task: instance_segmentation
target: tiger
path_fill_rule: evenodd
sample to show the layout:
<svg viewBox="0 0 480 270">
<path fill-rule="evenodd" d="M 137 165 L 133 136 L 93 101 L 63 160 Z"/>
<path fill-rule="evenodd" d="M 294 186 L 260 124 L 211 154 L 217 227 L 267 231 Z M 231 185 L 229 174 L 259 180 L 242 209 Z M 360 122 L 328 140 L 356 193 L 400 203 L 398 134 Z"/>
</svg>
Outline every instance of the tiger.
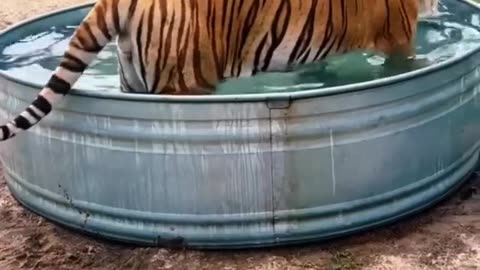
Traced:
<svg viewBox="0 0 480 270">
<path fill-rule="evenodd" d="M 441 3 L 440 4 L 440 0 L 424 0 L 419 2 L 420 5 L 419 10 L 419 17 L 436 17 L 440 15 L 439 7 Z"/>
<path fill-rule="evenodd" d="M 260 72 L 281 71 L 307 63 L 314 63 L 332 55 L 344 54 L 356 50 L 370 50 L 382 53 L 388 58 L 400 57 L 414 57 L 414 41 L 417 29 L 417 23 L 422 13 L 436 10 L 439 0 L 97 0 L 74 32 L 58 65 L 44 87 L 30 105 L 12 120 L 0 127 L 0 141 L 4 141 L 33 126 L 50 113 L 54 105 L 67 95 L 74 84 L 101 50 L 116 38 L 117 56 L 119 65 L 120 91 L 127 93 L 159 94 L 168 95 L 207 95 L 214 92 L 216 85 L 227 79 L 254 76 Z"/>
</svg>

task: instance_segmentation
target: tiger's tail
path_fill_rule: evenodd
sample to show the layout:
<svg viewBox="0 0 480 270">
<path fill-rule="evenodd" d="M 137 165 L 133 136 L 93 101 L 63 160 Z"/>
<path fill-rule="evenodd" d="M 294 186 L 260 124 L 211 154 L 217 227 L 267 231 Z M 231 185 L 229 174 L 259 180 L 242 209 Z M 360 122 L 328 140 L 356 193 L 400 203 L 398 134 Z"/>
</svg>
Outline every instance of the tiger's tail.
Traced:
<svg viewBox="0 0 480 270">
<path fill-rule="evenodd" d="M 59 65 L 53 73 L 47 83 L 38 95 L 36 99 L 22 112 L 7 124 L 0 126 L 0 141 L 4 141 L 13 137 L 20 132 L 29 129 L 51 112 L 53 106 L 65 96 L 68 94 L 72 86 L 79 78 L 101 50 L 118 34 L 121 28 L 121 18 L 119 2 L 123 0 L 98 0 L 73 35 Z"/>
</svg>

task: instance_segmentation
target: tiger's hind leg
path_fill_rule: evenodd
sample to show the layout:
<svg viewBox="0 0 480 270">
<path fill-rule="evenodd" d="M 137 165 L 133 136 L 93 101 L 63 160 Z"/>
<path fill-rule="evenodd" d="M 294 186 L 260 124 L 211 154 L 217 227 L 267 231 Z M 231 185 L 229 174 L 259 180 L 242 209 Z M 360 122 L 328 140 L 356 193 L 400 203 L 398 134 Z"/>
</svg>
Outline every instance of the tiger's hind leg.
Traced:
<svg viewBox="0 0 480 270">
<path fill-rule="evenodd" d="M 131 54 L 122 52 L 121 50 L 117 50 L 117 57 L 119 66 L 118 71 L 120 78 L 120 88 L 121 92 L 128 93 L 146 93 L 148 92 L 141 81 L 138 77 L 134 67 L 132 58 Z"/>
</svg>

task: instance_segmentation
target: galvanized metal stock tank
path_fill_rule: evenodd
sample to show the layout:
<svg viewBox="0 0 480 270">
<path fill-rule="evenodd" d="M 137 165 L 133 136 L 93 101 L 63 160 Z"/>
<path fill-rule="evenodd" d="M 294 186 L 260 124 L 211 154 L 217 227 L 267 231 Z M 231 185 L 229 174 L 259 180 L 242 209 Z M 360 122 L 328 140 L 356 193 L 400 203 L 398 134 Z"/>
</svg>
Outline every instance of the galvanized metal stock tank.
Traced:
<svg viewBox="0 0 480 270">
<path fill-rule="evenodd" d="M 480 140 L 480 49 L 468 54 L 431 67 L 395 77 L 341 87 L 286 94 L 192 97 L 149 96 L 107 93 L 76 90 L 48 117 L 30 131 L 0 145 L 2 161 L 10 190 L 22 204 L 43 216 L 76 229 L 113 239 L 150 245 L 173 244 L 204 248 L 266 246 L 313 241 L 342 235 L 390 222 L 429 206 L 440 200 L 473 171 L 479 158 Z M 19 112 L 34 99 L 43 82 L 24 82 L 0 74 L 0 116 L 2 123 Z M 79 22 L 88 6 L 66 10 L 24 23 L 5 32 L 0 37 L 0 41 L 8 40 L 63 18 Z"/>
</svg>

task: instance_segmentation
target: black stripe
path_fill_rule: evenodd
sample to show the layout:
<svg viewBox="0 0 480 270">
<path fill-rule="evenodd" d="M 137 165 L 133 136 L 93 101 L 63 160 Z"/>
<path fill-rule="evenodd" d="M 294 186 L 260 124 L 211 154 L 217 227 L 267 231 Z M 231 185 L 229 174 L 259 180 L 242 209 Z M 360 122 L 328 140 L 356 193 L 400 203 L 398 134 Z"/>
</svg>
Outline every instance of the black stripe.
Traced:
<svg viewBox="0 0 480 270">
<path fill-rule="evenodd" d="M 106 39 L 110 41 L 112 38 L 111 34 L 110 34 L 108 25 L 106 21 L 106 14 L 105 7 L 102 5 L 100 5 L 98 10 L 97 11 L 97 27 L 102 33 Z"/>
<path fill-rule="evenodd" d="M 160 23 L 159 42 L 158 51 L 155 63 L 154 80 L 152 88 L 152 91 L 156 91 L 159 85 L 160 80 L 160 76 L 162 75 L 163 66 L 162 68 L 160 62 L 162 58 L 163 41 L 164 41 L 163 35 L 167 20 L 167 12 L 166 8 L 161 5 L 158 5 L 159 9 L 159 14 L 161 22 Z M 183 10 L 185 3 L 185 1 L 181 1 L 182 7 L 182 13 L 183 15 Z"/>
<path fill-rule="evenodd" d="M 43 97 L 44 96 L 39 95 L 36 99 L 32 104 L 33 106 L 42 112 L 46 115 L 52 110 L 52 106 L 48 100 Z"/>
<path fill-rule="evenodd" d="M 144 57 L 146 61 L 146 63 L 144 63 L 148 66 L 150 65 L 149 49 L 151 46 L 151 44 L 152 34 L 154 30 L 153 27 L 155 4 L 156 2 L 154 1 L 151 6 L 149 12 L 147 22 L 148 20 L 147 29 L 147 38 L 146 43 L 144 46 Z"/>
<path fill-rule="evenodd" d="M 225 48 L 225 52 L 227 61 L 229 60 L 232 55 L 233 59 L 235 55 L 235 52 L 231 53 L 233 49 L 231 48 L 234 41 L 232 41 L 234 33 L 233 29 L 234 23 L 237 19 L 234 15 L 235 7 L 235 2 L 233 1 L 229 1 L 232 2 L 232 3 L 229 10 L 230 11 L 229 13 L 227 29 L 227 35 Z M 232 76 L 234 74 L 230 73 L 231 77 Z M 233 60 L 232 63 L 234 62 Z M 232 67 L 233 69 L 233 64 Z"/>
<path fill-rule="evenodd" d="M 326 30 L 321 44 L 318 49 L 318 50 L 313 59 L 315 61 L 322 58 L 326 55 L 324 50 L 327 45 L 331 40 L 333 31 L 333 10 L 332 5 L 334 4 L 330 2 L 329 5 L 328 16 Z"/>
<path fill-rule="evenodd" d="M 281 43 L 287 31 L 289 25 L 291 12 L 291 5 L 289 1 L 282 1 L 276 12 L 274 19 L 272 23 L 271 36 L 271 44 L 266 53 L 263 66 L 260 71 L 265 71 L 269 69 L 268 68 L 272 59 L 274 52 L 278 47 Z M 280 25 L 281 19 L 282 18 L 284 19 L 283 24 Z M 285 12 L 285 14 L 282 13 Z"/>
<path fill-rule="evenodd" d="M 243 48 L 239 47 L 239 40 L 241 37 L 241 32 L 239 27 L 237 26 L 236 30 L 234 31 L 237 33 L 233 33 L 232 38 L 233 36 L 234 40 L 231 52 L 232 58 L 231 66 L 230 71 L 231 76 L 236 76 L 233 74 L 236 74 L 235 69 L 237 64 L 237 60 L 240 60 L 238 56 L 237 58 L 236 56 L 241 53 L 242 49 Z M 239 13 L 233 13 L 236 14 L 235 17 L 239 16 Z M 241 2 L 239 6 L 243 6 Z M 232 12 L 236 12 L 233 10 L 236 8 L 233 8 Z"/>
<path fill-rule="evenodd" d="M 243 48 L 250 34 L 255 21 L 258 15 L 259 8 L 259 4 L 256 0 L 250 7 L 246 16 L 242 30 L 242 35 L 240 39 L 240 48 Z M 239 50 L 237 57 L 241 57 L 241 50 Z"/>
<path fill-rule="evenodd" d="M 130 20 L 134 14 L 134 13 L 136 10 L 138 0 L 131 0 L 131 1 L 128 12 L 128 18 L 126 19 Z"/>
<path fill-rule="evenodd" d="M 309 57 L 311 53 L 311 49 L 309 48 L 304 55 L 303 58 L 300 59 L 300 62 L 301 64 L 305 64 L 308 59 L 308 57 Z"/>
<path fill-rule="evenodd" d="M 222 33 L 223 35 L 225 28 L 226 21 L 227 15 L 227 10 L 229 1 L 221 1 L 223 2 L 222 9 L 222 18 L 221 25 L 223 26 L 222 29 L 223 30 Z"/>
<path fill-rule="evenodd" d="M 199 10 L 198 3 L 196 2 L 193 10 L 194 18 L 193 20 L 195 29 L 193 35 L 193 63 L 194 77 L 199 87 L 211 89 L 215 86 L 207 80 L 202 71 L 201 54 L 200 48 L 201 50 L 200 39 L 200 31 L 201 23 L 199 17 Z"/>
<path fill-rule="evenodd" d="M 318 3 L 316 1 L 312 1 L 312 6 L 311 4 L 310 10 L 302 30 L 298 39 L 291 53 L 288 61 L 288 65 L 292 64 L 296 61 L 303 55 L 308 48 L 313 37 L 313 33 L 315 18 L 316 7 Z"/>
<path fill-rule="evenodd" d="M 83 43 L 82 41 L 84 47 L 86 51 L 90 52 L 94 52 L 96 53 L 101 51 L 102 49 L 102 45 L 101 47 L 97 39 L 97 38 L 93 32 L 88 22 L 86 22 L 82 25 L 89 36 L 90 40 L 90 42 L 93 47 L 88 48 L 88 43 Z"/>
<path fill-rule="evenodd" d="M 185 41 L 182 46 L 177 46 L 177 67 L 172 67 L 170 70 L 166 85 L 168 85 L 173 77 L 173 72 L 175 68 L 178 73 L 178 69 L 185 67 L 186 59 L 186 55 L 188 43 L 188 41 Z M 177 81 L 180 91 L 183 89 L 188 89 L 188 87 L 186 84 L 185 79 L 183 75 L 180 71 Z M 189 26 L 188 24 L 186 32 L 186 36 L 189 37 L 191 32 L 192 32 L 190 24 Z"/>
<path fill-rule="evenodd" d="M 172 47 L 172 41 L 174 34 L 173 32 L 174 28 L 174 23 L 169 23 L 169 27 L 168 29 L 166 38 L 164 38 L 164 42 L 163 44 L 164 48 L 164 52 L 162 68 L 163 69 L 165 68 L 168 62 Z M 172 22 L 176 20 L 176 15 L 175 10 L 172 12 L 171 19 Z"/>
<path fill-rule="evenodd" d="M 303 54 L 303 58 L 300 61 L 300 63 L 305 63 L 307 60 L 311 52 L 312 46 L 312 41 L 314 36 L 315 30 L 315 21 L 316 5 L 318 4 L 315 0 L 315 6 L 311 9 L 313 9 L 312 16 L 313 17 L 310 22 L 307 35 L 307 40 L 298 54 L 296 61 L 298 61 Z"/>
<path fill-rule="evenodd" d="M 405 6 L 403 2 L 400 2 L 400 13 L 402 16 L 402 23 L 404 31 L 409 40 L 410 39 L 412 34 L 412 30 L 409 19 L 408 13 Z"/>
<path fill-rule="evenodd" d="M 186 6 L 185 1 L 181 1 L 180 20 L 180 24 L 177 31 L 177 41 L 176 41 L 178 45 L 177 46 L 176 55 L 180 55 L 179 50 L 181 50 L 183 49 L 181 43 L 182 45 L 182 40 L 185 35 L 186 27 L 185 29 L 186 23 L 185 17 L 187 16 L 186 11 Z M 168 34 L 168 38 L 172 37 L 171 36 L 171 31 L 169 30 Z M 188 40 L 188 36 L 187 38 L 184 40 Z"/>
<path fill-rule="evenodd" d="M 1 139 L 6 139 L 10 137 L 10 131 L 8 127 L 9 126 L 4 125 L 0 127 L 0 130 L 1 128 L 3 134 L 3 138 Z"/>
<path fill-rule="evenodd" d="M 168 58 L 166 56 L 166 52 L 164 57 L 164 51 L 163 51 L 167 46 L 165 45 L 169 42 L 168 38 L 172 38 L 169 36 L 165 39 L 164 35 L 167 31 L 167 36 L 168 34 L 168 28 L 166 31 L 166 26 L 169 25 L 171 30 L 171 28 L 173 28 L 172 24 L 168 24 L 168 19 L 170 15 L 168 12 L 167 8 L 163 7 L 159 4 L 161 20 L 160 36 L 159 34 L 160 41 L 160 45 L 158 49 L 159 49 L 158 55 L 159 55 L 157 58 L 166 63 Z M 162 61 L 162 63 L 159 67 L 162 71 L 165 67 L 165 65 Z M 184 3 L 184 0 L 180 2 Z"/>
<path fill-rule="evenodd" d="M 237 66 L 237 70 L 236 77 L 240 76 L 242 69 L 243 64 L 242 57 L 243 49 L 250 34 L 258 12 L 259 7 L 259 3 L 257 1 L 253 1 L 255 2 L 249 7 L 247 15 L 243 23 L 241 32 L 239 33 L 241 34 L 238 41 L 237 41 L 240 45 L 236 55 L 235 59 L 240 59 L 238 64 Z"/>
<path fill-rule="evenodd" d="M 213 0 L 208 0 L 207 5 L 208 9 L 207 14 L 207 22 L 210 23 L 211 23 L 212 19 L 212 6 L 214 9 L 214 5 L 212 5 L 211 1 Z M 210 38 L 212 36 L 212 32 L 210 31 L 214 28 L 208 27 L 207 26 L 207 31 Z"/>
<path fill-rule="evenodd" d="M 259 71 L 259 67 L 261 59 L 262 53 L 266 45 L 268 37 L 266 34 L 257 47 L 255 54 L 253 70 L 252 71 L 252 75 L 254 75 L 258 73 Z"/>
<path fill-rule="evenodd" d="M 111 6 L 112 11 L 113 23 L 114 23 L 115 31 L 117 34 L 121 32 L 120 22 L 119 17 L 119 7 L 118 0 L 113 0 L 112 3 L 112 8 Z"/>
<path fill-rule="evenodd" d="M 162 69 L 164 69 L 167 65 L 170 53 L 171 53 L 172 45 L 172 39 L 174 35 L 173 33 L 173 29 L 174 23 L 168 23 L 168 26 L 167 35 L 163 41 L 162 46 L 163 44 L 164 51 Z M 171 22 L 174 22 L 176 17 L 175 10 L 175 8 L 172 12 L 171 19 L 170 17 Z"/>
<path fill-rule="evenodd" d="M 385 9 L 386 15 L 386 23 L 385 21 L 383 32 L 384 30 L 384 37 L 386 38 L 390 37 L 390 11 L 389 0 L 385 0 L 386 10 Z"/>
<path fill-rule="evenodd" d="M 326 49 L 324 53 L 324 57 L 329 56 L 332 51 L 332 49 L 335 43 L 336 39 L 335 37 L 327 48 L 326 46 Z"/>
<path fill-rule="evenodd" d="M 56 93 L 59 94 L 66 95 L 70 89 L 71 87 L 71 85 L 67 82 L 54 74 L 50 79 L 47 84 L 46 86 L 51 89 Z"/>
<path fill-rule="evenodd" d="M 341 0 L 341 4 L 342 22 L 342 33 L 340 36 L 340 38 L 337 45 L 336 52 L 341 52 L 340 49 L 346 37 L 348 30 L 348 23 L 349 25 L 348 18 L 348 14 L 347 9 L 348 5 L 345 5 L 344 0 Z"/>
<path fill-rule="evenodd" d="M 14 120 L 15 125 L 19 128 L 25 130 L 31 127 L 32 125 L 26 118 L 21 115 L 18 115 Z"/>
<path fill-rule="evenodd" d="M 60 64 L 60 66 L 64 68 L 73 72 L 81 73 L 82 72 L 87 68 L 87 64 L 82 61 L 82 60 L 71 54 L 67 52 L 64 54 L 64 58 Z"/>
<path fill-rule="evenodd" d="M 225 64 L 224 61 L 225 57 L 223 56 L 219 56 L 218 47 L 217 49 L 216 30 L 217 24 L 216 15 L 214 15 L 212 18 L 210 26 L 212 34 L 210 38 L 211 38 L 212 49 L 214 58 L 217 75 L 217 76 L 221 81 L 224 77 Z M 213 14 L 215 14 L 217 14 L 215 5 L 213 5 Z"/>
<path fill-rule="evenodd" d="M 185 17 L 190 15 L 186 13 L 187 8 L 185 3 L 183 3 L 187 1 L 179 1 L 182 3 L 180 13 L 180 23 L 179 30 L 177 30 L 177 44 L 176 49 L 174 48 L 177 58 L 177 67 L 171 67 L 169 71 L 165 70 L 164 74 L 168 74 L 167 79 L 165 85 L 164 83 L 165 88 L 164 93 L 172 93 L 176 92 L 172 84 L 173 75 L 181 70 L 185 68 L 187 56 L 187 48 L 189 44 L 190 39 L 189 37 L 194 35 L 196 30 L 194 29 L 195 25 L 192 21 L 186 23 Z M 188 91 L 189 89 L 186 82 L 184 74 L 180 72 L 178 78 L 176 78 L 178 91 Z M 169 28 L 168 34 L 164 46 L 170 48 L 171 44 L 170 45 L 171 33 L 171 28 Z M 193 2 L 190 8 L 194 10 Z M 162 69 L 165 69 L 165 61 Z M 185 37 L 183 43 L 182 42 L 183 37 Z M 173 17 L 175 17 L 175 13 L 173 13 Z M 163 89 L 155 89 L 161 91 Z"/>
<path fill-rule="evenodd" d="M 38 121 L 42 118 L 37 114 L 36 114 L 34 110 L 30 108 L 27 108 L 26 111 Z"/>
</svg>

